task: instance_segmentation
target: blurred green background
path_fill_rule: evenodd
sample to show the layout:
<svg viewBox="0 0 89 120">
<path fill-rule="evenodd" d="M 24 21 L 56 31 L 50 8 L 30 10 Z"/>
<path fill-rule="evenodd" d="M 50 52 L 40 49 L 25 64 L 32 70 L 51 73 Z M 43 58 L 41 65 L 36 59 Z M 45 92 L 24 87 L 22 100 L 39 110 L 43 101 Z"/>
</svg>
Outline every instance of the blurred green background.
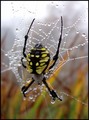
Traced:
<svg viewBox="0 0 89 120">
<path fill-rule="evenodd" d="M 65 93 L 63 98 L 64 98 L 62 102 L 57 100 L 56 101 L 53 105 L 51 102 L 51 100 L 49 95 L 47 91 L 43 91 L 40 96 L 39 95 L 33 103 L 33 101 L 28 99 L 25 100 L 24 101 L 23 96 L 18 85 L 14 82 L 10 80 L 11 76 L 10 77 L 8 72 L 4 73 L 6 74 L 2 77 L 1 92 L 1 118 L 4 119 L 44 119 L 42 118 L 47 119 L 88 119 L 88 104 L 87 106 L 88 100 L 88 92 L 86 88 L 84 87 L 85 85 L 85 76 L 87 71 L 87 67 L 86 65 L 83 69 L 79 68 L 77 70 L 76 76 L 77 75 L 76 81 L 74 84 L 70 84 L 70 87 L 64 86 L 60 80 L 58 81 L 58 79 L 52 80 L 52 87 L 53 85 L 55 89 L 58 93 L 59 88 L 62 86 L 62 91 Z M 57 81 L 58 83 L 54 85 L 55 81 Z M 53 76 L 50 80 L 54 78 Z M 14 77 L 13 79 L 15 79 Z M 30 95 L 31 97 L 31 94 Z"/>
</svg>

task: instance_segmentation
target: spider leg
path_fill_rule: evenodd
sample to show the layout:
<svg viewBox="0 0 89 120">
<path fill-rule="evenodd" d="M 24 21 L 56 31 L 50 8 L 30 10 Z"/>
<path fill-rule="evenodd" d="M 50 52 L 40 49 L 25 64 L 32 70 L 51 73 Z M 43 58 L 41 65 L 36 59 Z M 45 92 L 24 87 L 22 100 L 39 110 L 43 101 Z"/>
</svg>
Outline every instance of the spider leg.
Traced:
<svg viewBox="0 0 89 120">
<path fill-rule="evenodd" d="M 51 69 L 55 64 L 58 58 L 59 50 L 62 39 L 62 35 L 63 27 L 63 20 L 61 15 L 61 33 L 59 39 L 59 41 L 56 53 L 53 58 L 53 60 L 52 60 L 50 65 L 48 69 Z"/>
<path fill-rule="evenodd" d="M 30 82 L 26 84 L 28 85 L 24 85 L 21 89 L 21 90 L 23 93 L 24 97 L 26 97 L 25 93 L 28 89 L 33 83 L 35 81 L 32 77 L 32 80 L 28 81 Z"/>
<path fill-rule="evenodd" d="M 54 101 L 57 97 L 61 102 L 62 100 L 53 89 L 50 84 L 48 84 L 44 76 L 43 81 L 44 85 L 46 86 L 51 95 L 52 95 Z"/>
<path fill-rule="evenodd" d="M 25 54 L 27 40 L 28 38 L 28 34 L 30 30 L 35 19 L 35 17 L 32 21 L 30 26 L 28 30 L 26 35 L 25 36 L 25 40 L 23 50 L 23 55 L 26 59 L 26 52 Z"/>
<path fill-rule="evenodd" d="M 35 19 L 35 17 L 32 21 L 30 26 L 28 30 L 26 35 L 25 36 L 25 40 L 23 50 L 23 55 L 24 57 L 22 57 L 21 60 L 22 65 L 25 69 L 26 67 L 23 62 L 23 58 L 24 59 L 25 56 L 26 59 L 27 56 L 25 52 L 26 48 L 27 38 L 28 40 L 28 34 L 32 26 Z M 28 89 L 33 83 L 35 80 L 32 78 L 31 82 L 30 80 L 28 84 L 23 86 L 21 90 L 23 93 L 24 97 L 26 97 L 25 93 Z"/>
<path fill-rule="evenodd" d="M 25 40 L 23 50 L 23 55 L 26 59 L 26 52 L 25 54 L 27 40 L 28 38 L 28 34 L 30 30 L 35 19 L 34 17 L 33 21 L 32 21 L 30 26 L 28 30 L 26 35 L 25 36 Z M 22 65 L 25 69 L 26 67 L 23 62 L 23 58 L 24 59 L 22 56 L 21 61 Z"/>
<path fill-rule="evenodd" d="M 26 64 L 25 66 L 23 60 L 24 58 L 22 56 L 21 61 L 22 65 L 25 69 L 26 68 Z"/>
</svg>

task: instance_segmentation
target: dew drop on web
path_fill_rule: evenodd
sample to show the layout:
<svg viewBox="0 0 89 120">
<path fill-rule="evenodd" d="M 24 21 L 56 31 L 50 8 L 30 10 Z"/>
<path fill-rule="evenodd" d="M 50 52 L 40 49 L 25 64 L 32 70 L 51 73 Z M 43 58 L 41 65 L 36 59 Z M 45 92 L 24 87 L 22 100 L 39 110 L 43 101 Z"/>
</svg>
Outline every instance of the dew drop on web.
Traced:
<svg viewBox="0 0 89 120">
<path fill-rule="evenodd" d="M 84 37 L 87 35 L 84 33 L 81 35 Z"/>
<path fill-rule="evenodd" d="M 79 34 L 79 31 L 76 31 L 76 34 Z"/>
<path fill-rule="evenodd" d="M 51 99 L 51 104 L 55 104 L 55 100 Z"/>
<path fill-rule="evenodd" d="M 24 96 L 23 100 L 25 101 L 26 99 Z"/>
<path fill-rule="evenodd" d="M 32 100 L 33 98 L 33 96 L 29 96 L 29 99 Z"/>
<path fill-rule="evenodd" d="M 42 31 L 42 29 L 39 29 L 39 31 Z"/>
</svg>

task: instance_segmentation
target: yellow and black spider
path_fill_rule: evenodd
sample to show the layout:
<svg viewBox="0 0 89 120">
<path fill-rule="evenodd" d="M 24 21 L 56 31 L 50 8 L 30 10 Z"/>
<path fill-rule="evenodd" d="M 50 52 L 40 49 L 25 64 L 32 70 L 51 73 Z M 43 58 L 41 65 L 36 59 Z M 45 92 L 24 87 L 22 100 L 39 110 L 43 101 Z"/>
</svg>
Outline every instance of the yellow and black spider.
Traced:
<svg viewBox="0 0 89 120">
<path fill-rule="evenodd" d="M 26 35 L 25 36 L 25 40 L 23 50 L 23 56 L 25 56 L 21 58 L 21 62 L 23 67 L 26 68 L 29 73 L 33 75 L 31 79 L 28 84 L 23 86 L 21 90 L 23 93 L 24 97 L 26 97 L 26 94 L 25 93 L 28 89 L 34 82 L 34 81 L 38 82 L 39 85 L 42 81 L 47 88 L 49 92 L 53 99 L 54 101 L 57 97 L 61 102 L 62 100 L 57 94 L 55 90 L 50 86 L 46 80 L 45 74 L 54 66 L 58 58 L 60 43 L 61 45 L 62 35 L 63 28 L 63 24 L 62 15 L 61 18 L 61 32 L 58 44 L 57 50 L 55 55 L 54 55 L 52 60 L 50 60 L 50 54 L 48 50 L 40 43 L 36 44 L 30 51 L 26 56 L 25 49 L 26 51 L 26 45 L 28 37 L 28 34 L 32 26 L 35 19 L 35 17 L 33 20 L 30 26 Z M 26 66 L 23 61 L 24 57 L 26 60 Z"/>
</svg>

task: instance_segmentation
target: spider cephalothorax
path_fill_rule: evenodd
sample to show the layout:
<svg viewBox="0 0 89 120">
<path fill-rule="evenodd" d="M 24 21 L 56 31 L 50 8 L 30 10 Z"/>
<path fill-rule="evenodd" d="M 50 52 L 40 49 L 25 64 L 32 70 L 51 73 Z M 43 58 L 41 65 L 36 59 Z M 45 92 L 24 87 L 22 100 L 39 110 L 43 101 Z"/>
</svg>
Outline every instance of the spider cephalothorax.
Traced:
<svg viewBox="0 0 89 120">
<path fill-rule="evenodd" d="M 37 81 L 38 84 L 40 84 L 40 82 L 43 82 L 49 91 L 51 95 L 54 100 L 57 98 L 60 100 L 62 100 L 53 89 L 53 88 L 49 86 L 44 75 L 45 75 L 45 73 L 49 71 L 55 64 L 58 58 L 60 44 L 61 44 L 62 37 L 63 21 L 61 16 L 61 33 L 59 38 L 59 42 L 57 48 L 56 54 L 54 55 L 52 60 L 50 60 L 50 54 L 48 50 L 40 43 L 36 44 L 29 52 L 28 54 L 25 53 L 27 40 L 28 38 L 28 33 L 29 33 L 33 23 L 35 19 L 34 18 L 30 26 L 26 35 L 25 36 L 25 40 L 23 50 L 23 56 L 25 56 L 21 58 L 22 66 L 27 69 L 27 72 L 28 70 L 29 74 L 33 74 L 32 78 L 30 79 L 28 84 L 23 86 L 22 89 L 21 89 L 25 97 L 26 97 L 25 93 L 28 89 L 34 82 L 35 81 Z M 27 62 L 26 63 L 25 65 L 23 61 L 24 57 L 25 58 Z"/>
</svg>

